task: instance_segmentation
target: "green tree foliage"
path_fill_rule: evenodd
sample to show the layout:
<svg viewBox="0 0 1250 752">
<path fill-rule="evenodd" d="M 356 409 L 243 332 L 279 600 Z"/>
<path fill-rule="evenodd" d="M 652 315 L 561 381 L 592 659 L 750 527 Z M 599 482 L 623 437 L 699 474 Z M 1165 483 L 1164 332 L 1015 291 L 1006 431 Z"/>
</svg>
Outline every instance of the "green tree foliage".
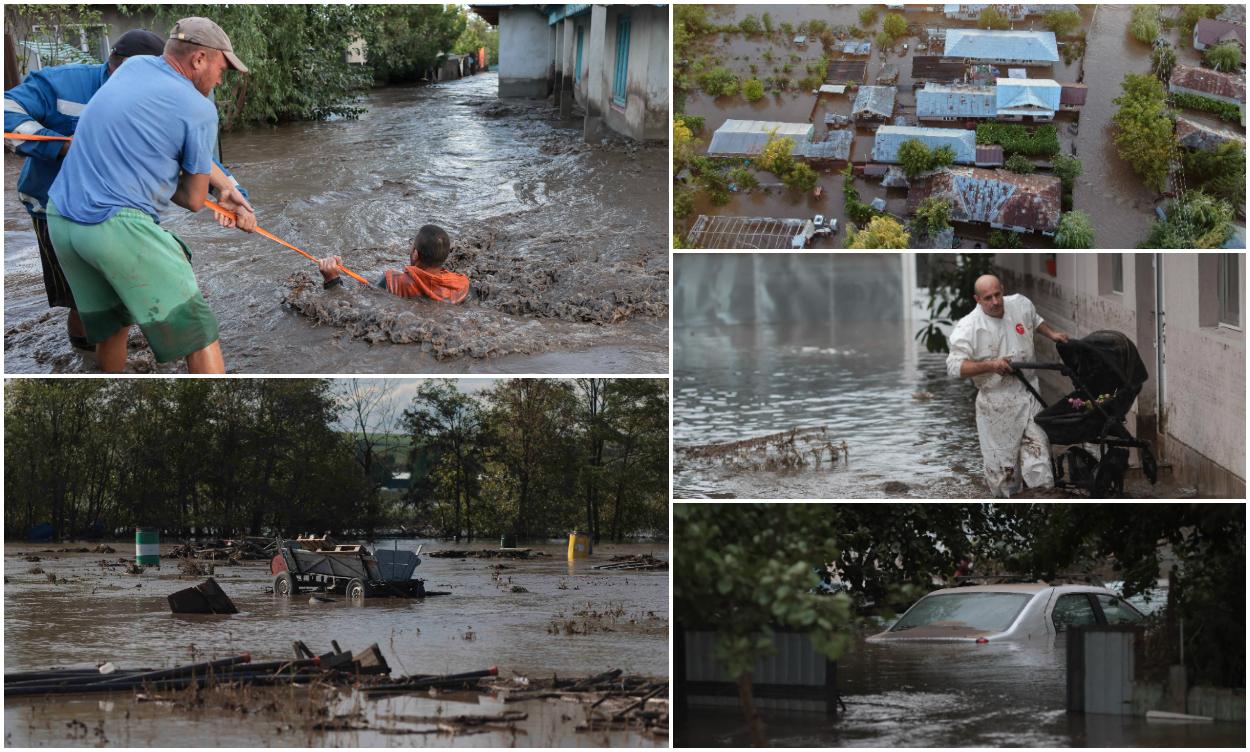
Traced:
<svg viewBox="0 0 1250 752">
<path fill-rule="evenodd" d="M 955 156 L 953 148 L 949 146 L 943 146 L 931 149 L 918 139 L 909 139 L 900 145 L 898 153 L 898 160 L 908 178 L 913 178 L 925 172 L 953 164 Z"/>
<path fill-rule="evenodd" d="M 1004 155 L 1021 154 L 1032 157 L 1050 157 L 1059 153 L 1059 144 L 1056 126 L 1048 124 L 1032 128 L 1018 124 L 994 122 L 979 123 L 976 128 L 976 140 L 978 144 L 998 144 L 1004 147 Z"/>
<path fill-rule="evenodd" d="M 907 25 L 906 21 L 902 15 L 897 13 L 887 13 L 882 24 L 882 29 L 890 38 L 892 42 L 906 35 L 907 29 Z"/>
<path fill-rule="evenodd" d="M 1094 248 L 1094 235 L 1090 218 L 1083 210 L 1063 212 L 1055 237 L 1055 243 L 1057 247 L 1065 249 L 1085 249 Z"/>
<path fill-rule="evenodd" d="M 1171 93 L 1171 102 L 1178 107 L 1186 109 L 1191 109 L 1208 112 L 1217 115 L 1221 120 L 1236 123 L 1240 120 L 1240 110 L 1237 105 L 1189 93 Z"/>
<path fill-rule="evenodd" d="M 1242 64 L 1242 54 L 1240 46 L 1235 42 L 1229 41 L 1208 48 L 1205 52 L 1205 58 L 1208 64 L 1217 71 L 1234 72 L 1238 70 Z"/>
<path fill-rule="evenodd" d="M 1051 10 L 1044 13 L 1042 22 L 1043 26 L 1053 32 L 1059 37 L 1067 37 L 1080 28 L 1082 21 L 1080 14 L 1074 11 Z"/>
<path fill-rule="evenodd" d="M 762 27 L 758 19 L 753 15 L 748 15 L 741 20 L 738 26 L 739 30 L 743 33 L 752 36 L 757 35 L 761 32 Z"/>
<path fill-rule="evenodd" d="M 848 228 L 848 249 L 905 249 L 909 247 L 910 236 L 906 229 L 896 220 L 887 216 L 874 216 L 863 229 L 857 230 L 852 226 Z"/>
<path fill-rule="evenodd" d="M 1035 172 L 1036 168 L 1035 164 L 1028 158 L 1020 154 L 1014 154 L 1006 159 L 1004 163 L 1004 168 L 1012 172 L 1019 174 L 1031 174 Z"/>
<path fill-rule="evenodd" d="M 715 631 L 714 658 L 738 684 L 741 704 L 754 744 L 768 746 L 754 705 L 751 670 L 756 661 L 774 653 L 773 634 L 778 629 L 806 633 L 818 651 L 834 661 L 850 646 L 852 616 L 846 595 L 822 596 L 810 592 L 818 582 L 815 571 L 839 553 L 817 533 L 828 530 L 827 506 L 811 504 L 682 504 L 674 506 L 674 540 L 682 542 L 674 562 L 673 590 L 674 608 L 682 627 Z"/>
<path fill-rule="evenodd" d="M 695 154 L 695 147 L 697 140 L 685 121 L 679 117 L 674 119 L 672 141 L 673 153 L 674 175 L 691 162 Z"/>
<path fill-rule="evenodd" d="M 950 227 L 950 203 L 946 200 L 934 197 L 927 197 L 920 202 L 913 214 L 911 225 L 914 232 L 920 236 L 932 238 Z"/>
<path fill-rule="evenodd" d="M 950 351 L 945 334 L 960 318 L 970 313 L 975 305 L 972 295 L 975 280 L 982 275 L 993 272 L 993 254 L 957 254 L 952 262 L 944 259 L 934 263 L 930 271 L 928 313 L 927 325 L 917 333 L 916 339 L 925 343 L 927 351 L 933 353 Z"/>
<path fill-rule="evenodd" d="M 787 137 L 778 137 L 772 133 L 756 161 L 757 166 L 780 177 L 790 173 L 795 163 L 792 153 L 794 146 L 794 139 Z"/>
<path fill-rule="evenodd" d="M 1216 18 L 1224 9 L 1226 5 L 1218 4 L 1185 4 L 1179 6 L 1180 37 L 1183 43 L 1192 44 L 1193 31 L 1197 22 L 1203 18 Z"/>
<path fill-rule="evenodd" d="M 983 9 L 979 14 L 977 24 L 978 28 L 996 30 L 1003 30 L 1009 28 L 1009 19 L 992 4 Z"/>
<path fill-rule="evenodd" d="M 866 30 L 870 29 L 875 24 L 880 10 L 875 5 L 865 5 L 860 7 L 858 14 L 861 27 Z"/>
<path fill-rule="evenodd" d="M 1016 250 L 1022 248 L 1023 244 L 1020 233 L 1014 231 L 1002 230 L 992 230 L 988 239 L 988 247 L 992 249 L 1001 249 Z"/>
<path fill-rule="evenodd" d="M 679 219 L 690 216 L 694 210 L 694 195 L 693 191 L 683 188 L 674 188 L 674 216 Z"/>
<path fill-rule="evenodd" d="M 763 97 L 765 92 L 763 83 L 758 78 L 750 78 L 742 83 L 742 93 L 745 99 L 749 102 L 753 102 L 757 101 Z"/>
<path fill-rule="evenodd" d="M 485 48 L 488 64 L 498 63 L 499 56 L 499 32 L 497 28 L 489 24 L 467 8 L 462 8 L 460 12 L 465 22 L 465 28 L 452 47 L 452 51 L 456 53 L 474 53 L 480 48 Z"/>
<path fill-rule="evenodd" d="M 699 84 L 703 91 L 712 96 L 732 96 L 738 93 L 739 87 L 738 77 L 731 71 L 724 67 L 717 67 L 700 76 Z"/>
<path fill-rule="evenodd" d="M 751 170 L 741 165 L 730 170 L 728 178 L 731 183 L 735 184 L 738 190 L 749 190 L 758 187 L 759 181 Z"/>
<path fill-rule="evenodd" d="M 789 189 L 801 192 L 811 191 L 815 186 L 818 180 L 818 176 L 815 170 L 805 163 L 795 163 L 788 172 L 781 177 L 783 181 Z"/>
<path fill-rule="evenodd" d="M 1148 186 L 1157 191 L 1163 191 L 1169 172 L 1169 163 L 1176 150 L 1173 123 L 1167 108 L 1162 83 L 1154 76 L 1143 74 L 1127 74 L 1122 84 L 1123 94 L 1112 101 L 1120 107 L 1112 119 L 1116 129 L 1115 139 L 1118 153 L 1143 180 Z"/>
<path fill-rule="evenodd" d="M 1214 249 L 1222 247 L 1234 233 L 1233 221 L 1234 211 L 1232 204 L 1199 191 L 1187 191 L 1168 204 L 1166 220 L 1156 220 L 1141 247 L 1153 249 Z"/>
<path fill-rule="evenodd" d="M 714 30 L 708 18 L 706 5 L 674 5 L 673 10 L 673 39 L 674 61 L 678 64 L 691 56 L 693 44 Z"/>
<path fill-rule="evenodd" d="M 1177 59 L 1175 51 L 1170 45 L 1158 45 L 1152 50 L 1151 57 L 1151 69 L 1153 74 L 1163 82 L 1165 83 L 1169 80 Z"/>
<path fill-rule="evenodd" d="M 481 496 L 479 479 L 485 465 L 485 416 L 482 406 L 472 397 L 459 391 L 451 381 L 429 381 L 420 386 L 410 408 L 403 413 L 403 427 L 412 439 L 412 465 L 422 458 L 434 469 L 424 477 L 429 480 L 449 479 L 450 493 L 443 493 L 436 497 L 445 502 L 451 498 L 452 514 L 450 519 L 438 519 L 436 523 L 443 537 L 460 541 L 462 537 L 471 542 L 474 537 L 473 501 Z M 410 496 L 419 495 L 434 483 L 428 482 L 410 486 Z"/>
<path fill-rule="evenodd" d="M 880 49 L 889 49 L 893 44 L 893 38 L 886 31 L 880 31 L 875 35 L 874 40 L 875 45 Z"/>
<path fill-rule="evenodd" d="M 1063 185 L 1064 190 L 1070 192 L 1073 188 L 1076 178 L 1082 174 L 1082 165 L 1079 159 L 1073 156 L 1060 154 L 1055 156 L 1052 161 L 1052 168 L 1056 176 L 1060 178 Z"/>
<path fill-rule="evenodd" d="M 1132 11 L 1129 30 L 1131 35 L 1140 42 L 1151 45 L 1160 33 L 1161 25 L 1158 6 L 1152 5 L 1134 5 Z"/>
<path fill-rule="evenodd" d="M 1191 151 L 1185 154 L 1183 164 L 1186 181 L 1192 187 L 1198 187 L 1206 194 L 1229 201 L 1235 206 L 1244 206 L 1245 200 L 1246 170 L 1246 154 L 1244 144 L 1229 141 L 1218 145 L 1213 151 L 1199 150 Z"/>
<path fill-rule="evenodd" d="M 843 179 L 844 206 L 851 221 L 862 225 L 870 221 L 876 214 L 871 206 L 861 201 L 858 192 L 854 186 L 853 167 L 849 161 L 842 171 Z"/>
</svg>

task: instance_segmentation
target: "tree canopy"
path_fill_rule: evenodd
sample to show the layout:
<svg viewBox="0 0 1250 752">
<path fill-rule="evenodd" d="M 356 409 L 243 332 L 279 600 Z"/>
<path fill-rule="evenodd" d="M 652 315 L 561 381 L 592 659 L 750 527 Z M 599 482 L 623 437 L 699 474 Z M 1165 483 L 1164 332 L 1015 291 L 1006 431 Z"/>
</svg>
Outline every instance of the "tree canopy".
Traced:
<svg viewBox="0 0 1250 752">
<path fill-rule="evenodd" d="M 904 249 L 908 247 L 910 239 L 909 233 L 897 220 L 886 216 L 874 216 L 863 229 L 848 228 L 849 241 L 846 247 L 850 249 Z"/>
<path fill-rule="evenodd" d="M 1164 190 L 1170 169 L 1170 163 L 1177 150 L 1173 124 L 1166 104 L 1164 87 L 1157 77 L 1144 74 L 1127 74 L 1122 84 L 1123 94 L 1112 101 L 1120 107 L 1112 119 L 1116 129 L 1115 139 L 1118 153 L 1150 188 L 1160 192 Z"/>
<path fill-rule="evenodd" d="M 1063 212 L 1055 237 L 1056 246 L 1065 249 L 1084 249 L 1095 248 L 1094 235 L 1090 218 L 1086 212 L 1079 210 Z"/>
</svg>

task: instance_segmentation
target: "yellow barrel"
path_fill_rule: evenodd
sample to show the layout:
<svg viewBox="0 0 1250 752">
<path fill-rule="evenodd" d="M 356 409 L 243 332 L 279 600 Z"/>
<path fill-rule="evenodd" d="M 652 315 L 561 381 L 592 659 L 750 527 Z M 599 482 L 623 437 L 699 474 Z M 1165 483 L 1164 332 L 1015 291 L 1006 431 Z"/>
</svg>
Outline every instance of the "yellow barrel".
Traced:
<svg viewBox="0 0 1250 752">
<path fill-rule="evenodd" d="M 569 534 L 568 556 L 568 560 L 572 561 L 576 559 L 588 557 L 591 552 L 591 544 L 590 535 L 576 531 Z"/>
</svg>

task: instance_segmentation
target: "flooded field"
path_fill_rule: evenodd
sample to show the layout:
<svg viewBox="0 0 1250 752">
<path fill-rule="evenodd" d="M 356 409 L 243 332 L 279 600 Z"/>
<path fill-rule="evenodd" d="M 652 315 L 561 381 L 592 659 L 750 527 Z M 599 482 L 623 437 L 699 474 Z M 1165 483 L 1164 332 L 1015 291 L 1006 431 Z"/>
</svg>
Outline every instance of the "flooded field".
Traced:
<svg viewBox="0 0 1250 752">
<path fill-rule="evenodd" d="M 215 577 L 240 610 L 234 616 L 182 617 L 170 615 L 165 596 L 203 579 L 180 579 L 172 559 L 161 569 L 128 576 L 115 561 L 134 554 L 120 543 L 114 555 L 47 552 L 63 545 L 5 545 L 5 672 L 64 666 L 93 666 L 107 660 L 123 667 L 165 667 L 250 651 L 256 661 L 290 657 L 292 640 L 303 640 L 316 652 L 328 652 L 332 638 L 349 651 L 377 642 L 392 667 L 392 675 L 458 673 L 497 666 L 504 677 L 586 676 L 614 668 L 645 676 L 668 676 L 668 572 L 599 572 L 590 568 L 616 554 L 651 553 L 667 559 L 666 544 L 604 546 L 591 559 L 569 563 L 560 544 L 537 547 L 551 556 L 527 561 L 423 557 L 416 573 L 430 590 L 449 593 L 420 600 L 370 599 L 356 606 L 336 595 L 334 603 L 310 603 L 308 597 L 278 598 L 269 593 L 268 561 L 216 567 Z M 373 702 L 345 689 L 325 701 L 335 715 L 358 709 L 371 730 L 344 732 L 312 731 L 302 720 L 263 710 L 268 706 L 308 705 L 285 696 L 306 690 L 275 689 L 238 708 L 238 698 L 210 698 L 186 714 L 121 693 L 108 696 L 5 702 L 6 745 L 95 744 L 103 734 L 112 744 L 165 746 L 346 745 L 402 744 L 520 746 L 666 744 L 631 732 L 577 732 L 585 719 L 582 705 L 546 701 L 508 704 L 507 710 L 523 710 L 530 716 L 513 731 L 453 738 L 443 734 L 410 735 L 384 731 L 397 717 L 502 712 L 503 703 L 482 695 L 408 696 Z M 428 552 L 441 546 L 429 541 L 398 541 L 401 550 L 425 543 Z"/>
<path fill-rule="evenodd" d="M 1079 746 L 1242 747 L 1245 740 L 1245 724 L 1154 724 L 1139 718 L 1065 713 L 1065 647 L 1024 647 L 1001 643 L 985 645 L 871 645 L 860 642 L 838 662 L 838 685 L 847 709 L 839 714 L 824 712 L 822 701 L 766 699 L 759 700 L 770 745 L 804 747 L 838 746 L 859 747 L 1058 747 Z M 751 742 L 731 692 L 718 697 L 698 699 L 682 715 L 677 746 L 747 746 Z"/>
<path fill-rule="evenodd" d="M 473 286 L 468 303 L 457 307 L 401 299 L 358 285 L 325 292 L 311 263 L 265 238 L 220 229 L 206 211 L 194 216 L 177 209 L 165 223 L 191 245 L 199 284 L 219 321 L 227 370 L 256 373 L 413 372 L 556 372 L 655 373 L 667 371 L 668 245 L 666 219 L 667 144 L 641 144 L 611 135 L 600 145 L 584 144 L 579 121 L 559 122 L 546 102 L 497 99 L 497 75 L 484 74 L 438 85 L 381 89 L 364 97 L 369 111 L 359 119 L 252 129 L 222 135 L 223 159 L 250 192 L 260 226 L 317 256 L 340 254 L 345 265 L 373 281 L 407 261 L 410 240 L 422 223 L 439 223 L 454 239 L 448 268 L 469 274 Z M 94 360 L 72 352 L 64 334 L 64 309 L 48 312 L 30 220 L 13 193 L 22 160 L 6 154 L 5 257 L 5 347 L 7 372 L 93 372 Z M 156 365 L 136 333 L 127 370 L 177 372 L 181 366 Z"/>
<path fill-rule="evenodd" d="M 1046 68 L 1027 68 L 1030 77 L 1087 83 L 1090 96 L 1079 114 L 1064 112 L 1055 117 L 1062 153 L 1073 154 L 1082 160 L 1083 171 L 1074 190 L 1074 207 L 1090 214 L 1098 247 L 1133 247 L 1146 237 L 1158 198 L 1117 155 L 1111 124 L 1124 75 L 1150 71 L 1150 48 L 1135 41 L 1128 33 L 1130 5 L 1081 6 L 1087 36 L 1085 54 Z M 804 66 L 828 54 L 832 59 L 867 60 L 867 84 L 871 85 L 887 64 L 898 69 L 896 115 L 916 125 L 911 59 L 920 51 L 921 36 L 902 37 L 894 51 L 882 52 L 875 47 L 868 58 L 845 56 L 840 49 L 823 49 L 819 41 L 800 47 L 783 35 L 749 37 L 736 33 L 709 35 L 696 46 L 699 54 L 713 57 L 744 80 L 756 74 L 761 80 L 777 73 L 778 66 L 793 62 L 792 80 L 805 76 Z M 728 205 L 714 206 L 703 191 L 698 193 L 690 216 L 676 221 L 676 232 L 685 236 L 699 214 L 809 219 L 818 213 L 841 220 L 838 234 L 813 239 L 811 249 L 836 248 L 845 245 L 846 213 L 839 164 L 816 166 L 824 196 L 792 192 L 761 177 L 761 189 L 731 193 Z M 817 141 L 825 135 L 824 112 L 849 116 L 853 95 L 816 97 L 809 91 L 770 93 L 752 105 L 741 96 L 713 98 L 695 89 L 684 96 L 685 113 L 705 117 L 702 146 L 705 151 L 714 131 L 728 119 L 812 122 Z M 769 12 L 775 28 L 785 21 L 794 25 L 818 19 L 833 27 L 860 27 L 857 5 L 844 4 L 827 6 L 710 6 L 713 23 L 728 24 Z M 881 187 L 879 180 L 854 179 L 862 201 L 884 198 L 887 213 L 906 218 L 907 189 Z M 903 15 L 913 30 L 928 28 L 974 28 L 977 22 L 947 18 L 940 12 L 907 12 Z M 855 126 L 850 160 L 860 165 L 870 160 L 875 127 Z M 961 225 L 957 227 L 956 248 L 987 248 L 990 229 L 977 225 Z M 1201 56 L 1178 39 L 1178 30 L 1169 33 L 1181 62 L 1197 63 Z M 1021 236 L 1025 248 L 1052 248 L 1052 240 L 1040 235 Z M 1033 17 L 1014 23 L 1016 29 L 1041 28 L 1039 18 Z M 1188 110 L 1185 115 L 1217 126 L 1217 119 Z M 930 127 L 964 127 L 960 124 L 926 123 Z M 1061 56 L 1067 42 L 1060 42 Z"/>
</svg>

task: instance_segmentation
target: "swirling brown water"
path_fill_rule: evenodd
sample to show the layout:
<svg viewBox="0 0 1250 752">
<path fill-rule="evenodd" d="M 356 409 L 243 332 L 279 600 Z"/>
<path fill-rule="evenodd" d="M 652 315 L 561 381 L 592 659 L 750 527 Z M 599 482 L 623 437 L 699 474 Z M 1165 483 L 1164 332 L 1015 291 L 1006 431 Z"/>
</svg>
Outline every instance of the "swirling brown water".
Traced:
<svg viewBox="0 0 1250 752">
<path fill-rule="evenodd" d="M 234 372 L 274 373 L 473 372 L 663 372 L 667 370 L 667 147 L 611 137 L 598 147 L 582 143 L 580 121 L 559 122 L 547 103 L 497 100 L 497 76 L 487 74 L 431 86 L 386 88 L 366 96 L 367 113 L 358 120 L 291 124 L 224 135 L 223 158 L 250 191 L 262 227 L 316 255 L 341 254 L 346 265 L 372 279 L 404 262 L 415 229 L 426 222 L 444 226 L 454 238 L 449 267 L 470 273 L 476 293 L 468 304 L 455 308 L 399 299 L 357 286 L 329 295 L 300 285 L 317 275 L 305 259 L 263 238 L 220 229 L 208 216 L 176 212 L 166 223 L 192 246 L 200 285 L 219 320 L 227 367 Z M 5 158 L 5 344 L 7 372 L 72 372 L 93 370 L 94 364 L 72 353 L 63 334 L 63 312 L 46 312 L 31 225 L 12 191 L 21 160 Z M 149 353 L 132 352 L 131 370 L 154 370 Z"/>
</svg>

